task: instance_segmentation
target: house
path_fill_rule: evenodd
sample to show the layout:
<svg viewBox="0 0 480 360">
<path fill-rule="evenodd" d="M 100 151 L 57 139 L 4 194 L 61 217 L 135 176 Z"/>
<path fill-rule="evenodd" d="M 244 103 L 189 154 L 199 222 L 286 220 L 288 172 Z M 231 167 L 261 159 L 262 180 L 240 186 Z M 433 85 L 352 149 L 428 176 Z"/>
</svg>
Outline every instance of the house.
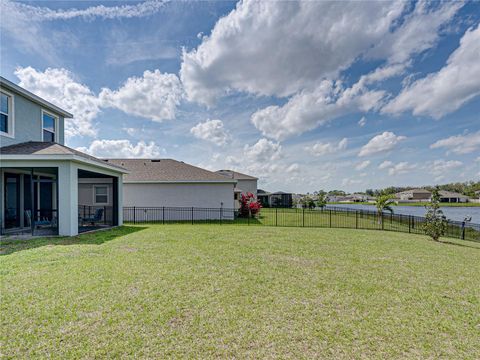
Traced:
<svg viewBox="0 0 480 360">
<path fill-rule="evenodd" d="M 293 193 L 279 192 L 270 193 L 263 190 L 259 189 L 257 193 L 257 197 L 263 207 L 284 208 L 291 208 L 293 205 Z"/>
<path fill-rule="evenodd" d="M 270 193 L 262 189 L 258 189 L 257 192 L 257 199 L 263 207 L 270 207 L 270 204 L 269 199 Z"/>
<path fill-rule="evenodd" d="M 245 174 L 231 170 L 219 170 L 215 172 L 217 173 L 231 179 L 237 180 L 236 190 L 244 194 L 248 193 L 252 193 L 256 198 L 257 194 L 257 184 L 258 178 Z"/>
<path fill-rule="evenodd" d="M 395 194 L 396 199 L 400 200 L 401 201 L 411 201 L 415 202 L 430 201 L 431 196 L 431 192 L 427 190 L 419 188 L 415 189 L 413 189 L 400 192 Z"/>
<path fill-rule="evenodd" d="M 439 190 L 440 200 L 440 202 L 455 203 L 465 203 L 469 201 L 469 197 L 465 195 L 459 193 L 448 191 Z"/>
<path fill-rule="evenodd" d="M 171 214 L 177 211 L 179 220 L 185 215 L 190 215 L 191 208 L 212 209 L 204 212 L 194 211 L 197 219 L 217 217 L 219 209 L 234 209 L 234 190 L 237 180 L 179 161 L 171 159 L 107 159 L 106 163 L 127 169 L 129 173 L 124 176 L 123 193 L 123 203 L 125 207 L 148 208 L 178 208 L 168 212 Z M 183 213 L 180 208 L 187 208 Z M 126 211 L 125 216 L 130 212 Z"/>
<path fill-rule="evenodd" d="M 64 126 L 65 118 L 73 118 L 72 114 L 50 103 L 0 76 L 1 107 L 0 130 L 0 228 L 1 234 L 29 233 L 35 235 L 60 235 L 71 236 L 83 231 L 122 224 L 122 209 L 123 203 L 122 178 L 127 171 L 123 168 L 65 146 L 64 141 Z M 108 181 L 112 190 L 106 194 L 105 187 L 96 184 Z M 86 204 L 80 202 L 79 195 L 89 199 L 92 203 Z"/>
<path fill-rule="evenodd" d="M 235 209 L 238 209 L 240 206 L 240 198 L 242 194 L 252 193 L 257 198 L 257 184 L 258 178 L 245 174 L 231 170 L 219 170 L 215 172 L 230 179 L 233 179 L 237 181 L 236 186 L 234 190 L 234 195 Z"/>
</svg>

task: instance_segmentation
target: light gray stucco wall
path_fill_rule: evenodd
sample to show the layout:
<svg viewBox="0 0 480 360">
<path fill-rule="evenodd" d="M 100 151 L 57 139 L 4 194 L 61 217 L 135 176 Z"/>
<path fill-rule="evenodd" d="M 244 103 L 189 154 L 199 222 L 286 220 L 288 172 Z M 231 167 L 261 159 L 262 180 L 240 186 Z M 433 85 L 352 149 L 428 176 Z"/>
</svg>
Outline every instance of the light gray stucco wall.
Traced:
<svg viewBox="0 0 480 360">
<path fill-rule="evenodd" d="M 237 179 L 237 189 L 243 190 L 242 191 L 242 193 L 246 193 L 249 192 L 255 195 L 256 198 L 257 194 L 257 180 L 247 180 Z"/>
<path fill-rule="evenodd" d="M 228 183 L 187 183 L 183 184 L 173 183 L 158 183 L 154 184 L 124 183 L 123 186 L 124 202 L 124 206 L 149 207 L 188 207 L 211 208 L 220 208 L 223 202 L 223 208 L 234 209 L 234 194 L 233 192 L 234 184 Z"/>
<path fill-rule="evenodd" d="M 14 111 L 14 139 L 0 134 L 0 146 L 5 146 L 28 141 L 42 141 L 42 109 L 41 105 L 35 103 L 18 94 L 8 91 L 8 93 L 13 95 Z M 45 109 L 48 112 L 58 116 L 57 142 L 64 145 L 64 118 L 59 115 L 49 110 Z"/>
<path fill-rule="evenodd" d="M 78 188 L 78 204 L 81 205 L 95 206 L 98 205 L 94 203 L 94 185 L 104 185 L 108 187 L 108 204 L 100 204 L 107 206 L 112 206 L 113 202 L 113 192 L 112 179 L 100 178 L 80 178 Z"/>
</svg>

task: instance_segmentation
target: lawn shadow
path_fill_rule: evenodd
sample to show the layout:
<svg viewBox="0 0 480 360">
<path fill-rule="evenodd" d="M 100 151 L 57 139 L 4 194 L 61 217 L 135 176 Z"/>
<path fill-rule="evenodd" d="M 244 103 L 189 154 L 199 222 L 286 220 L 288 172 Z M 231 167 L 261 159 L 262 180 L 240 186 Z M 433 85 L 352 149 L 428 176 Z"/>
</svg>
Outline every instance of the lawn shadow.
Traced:
<svg viewBox="0 0 480 360">
<path fill-rule="evenodd" d="M 475 249 L 480 250 L 480 243 L 479 243 L 475 241 L 471 241 L 472 242 L 475 244 L 479 245 L 477 246 L 469 245 L 467 244 L 459 243 L 448 241 L 444 241 L 440 240 L 439 243 L 442 244 L 454 245 L 455 246 L 471 248 Z M 464 240 L 466 241 L 470 241 L 471 240 Z"/>
<path fill-rule="evenodd" d="M 4 237 L 0 240 L 0 256 L 8 255 L 20 251 L 27 250 L 44 246 L 61 245 L 79 245 L 83 244 L 94 245 L 100 245 L 106 242 L 146 229 L 146 227 L 132 226 L 123 226 L 115 228 L 83 234 L 71 237 L 47 237 L 35 238 L 19 239 Z"/>
</svg>

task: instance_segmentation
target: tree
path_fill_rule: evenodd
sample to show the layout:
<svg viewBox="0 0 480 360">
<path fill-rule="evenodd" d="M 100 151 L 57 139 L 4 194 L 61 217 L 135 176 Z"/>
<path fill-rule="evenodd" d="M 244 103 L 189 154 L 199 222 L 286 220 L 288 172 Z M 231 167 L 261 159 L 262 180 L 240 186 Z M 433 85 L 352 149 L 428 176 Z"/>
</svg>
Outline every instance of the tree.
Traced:
<svg viewBox="0 0 480 360">
<path fill-rule="evenodd" d="M 426 206 L 427 212 L 425 216 L 425 221 L 422 225 L 423 230 L 425 234 L 431 237 L 433 241 L 439 241 L 439 238 L 444 235 L 447 228 L 448 221 L 440 208 L 440 199 L 439 188 L 437 187 L 432 190 L 431 200 L 430 204 Z"/>
<path fill-rule="evenodd" d="M 303 208 L 306 208 L 311 209 L 315 208 L 315 203 L 311 197 L 307 195 L 301 198 L 300 202 Z"/>
<path fill-rule="evenodd" d="M 326 206 L 327 202 L 326 198 L 326 194 L 324 192 L 322 193 L 319 192 L 317 195 L 317 197 L 316 206 L 322 209 Z"/>
<path fill-rule="evenodd" d="M 383 213 L 384 211 L 388 211 L 393 214 L 393 210 L 391 206 L 391 205 L 394 201 L 394 196 L 392 195 L 381 195 L 376 198 L 375 207 L 376 205 L 377 212 L 379 219 L 379 223 L 381 223 L 383 219 Z"/>
</svg>

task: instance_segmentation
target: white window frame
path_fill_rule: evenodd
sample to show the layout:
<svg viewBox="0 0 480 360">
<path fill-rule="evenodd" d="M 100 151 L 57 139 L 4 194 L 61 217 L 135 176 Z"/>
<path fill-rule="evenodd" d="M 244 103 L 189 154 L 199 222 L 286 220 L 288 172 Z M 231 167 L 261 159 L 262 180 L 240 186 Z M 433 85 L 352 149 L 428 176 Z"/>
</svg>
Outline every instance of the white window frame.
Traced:
<svg viewBox="0 0 480 360">
<path fill-rule="evenodd" d="M 41 114 L 41 137 L 43 142 L 44 140 L 44 134 L 43 136 L 44 129 L 43 118 L 44 114 L 46 114 L 54 118 L 55 122 L 55 126 L 54 139 L 55 142 L 58 142 L 58 135 L 59 127 L 58 129 L 59 121 L 59 117 L 56 115 L 44 109 L 42 109 Z"/>
<path fill-rule="evenodd" d="M 93 188 L 93 201 L 94 205 L 108 205 L 109 203 L 109 186 L 107 185 L 103 185 L 94 185 Z M 97 198 L 96 189 L 99 188 L 105 188 L 107 189 L 106 194 L 107 201 L 105 202 L 96 202 Z M 100 195 L 103 196 L 105 195 Z"/>
<path fill-rule="evenodd" d="M 14 138 L 15 132 L 15 114 L 14 99 L 14 95 L 11 93 L 2 89 L 0 92 L 8 96 L 10 101 L 9 101 L 8 128 L 8 132 L 6 132 L 0 131 L 0 135 L 5 137 Z"/>
</svg>

